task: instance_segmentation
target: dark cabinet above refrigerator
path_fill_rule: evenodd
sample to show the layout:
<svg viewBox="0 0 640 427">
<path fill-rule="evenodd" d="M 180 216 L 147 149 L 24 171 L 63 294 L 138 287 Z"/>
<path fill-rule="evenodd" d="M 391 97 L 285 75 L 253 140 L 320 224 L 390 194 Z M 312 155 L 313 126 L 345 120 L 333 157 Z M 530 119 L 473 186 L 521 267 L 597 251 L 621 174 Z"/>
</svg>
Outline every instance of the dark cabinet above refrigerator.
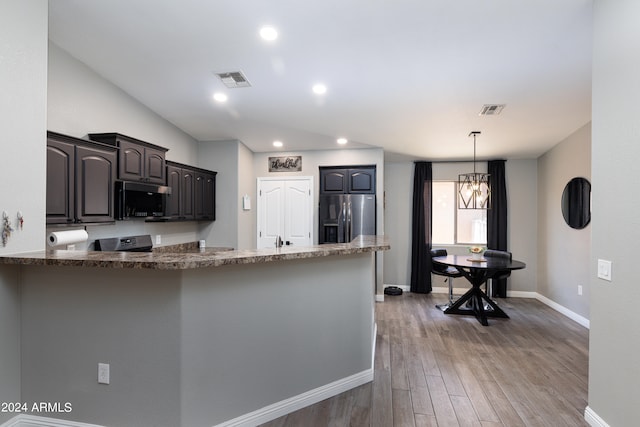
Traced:
<svg viewBox="0 0 640 427">
<path fill-rule="evenodd" d="M 328 167 L 320 167 L 320 194 L 375 194 L 376 190 L 376 166 L 350 166 Z"/>
</svg>

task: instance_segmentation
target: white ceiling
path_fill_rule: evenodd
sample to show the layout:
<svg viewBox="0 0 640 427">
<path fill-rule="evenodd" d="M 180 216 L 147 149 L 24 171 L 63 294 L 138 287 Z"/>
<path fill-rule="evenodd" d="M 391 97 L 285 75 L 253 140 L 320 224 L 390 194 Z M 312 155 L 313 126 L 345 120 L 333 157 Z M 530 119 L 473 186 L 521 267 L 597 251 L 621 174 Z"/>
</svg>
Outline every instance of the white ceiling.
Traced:
<svg viewBox="0 0 640 427">
<path fill-rule="evenodd" d="M 474 149 L 468 132 L 479 129 L 478 158 L 535 158 L 591 120 L 591 58 L 592 0 L 144 0 L 50 0 L 49 35 L 53 42 L 199 141 L 239 139 L 255 152 L 274 151 L 272 140 L 283 140 L 283 150 L 336 149 L 339 135 L 350 139 L 346 147 L 382 147 L 396 157 L 441 160 L 470 159 Z M 241 70 L 253 85 L 249 88 L 226 89 L 214 73 Z M 274 42 L 266 42 L 258 36 L 259 28 L 267 23 L 276 27 L 280 37 Z M 490 103 L 507 104 L 500 116 L 479 117 L 481 107 Z M 310 91 L 315 82 L 325 82 L 329 91 L 320 98 Z M 222 106 L 211 99 L 215 91 L 226 91 L 230 100 Z"/>
</svg>

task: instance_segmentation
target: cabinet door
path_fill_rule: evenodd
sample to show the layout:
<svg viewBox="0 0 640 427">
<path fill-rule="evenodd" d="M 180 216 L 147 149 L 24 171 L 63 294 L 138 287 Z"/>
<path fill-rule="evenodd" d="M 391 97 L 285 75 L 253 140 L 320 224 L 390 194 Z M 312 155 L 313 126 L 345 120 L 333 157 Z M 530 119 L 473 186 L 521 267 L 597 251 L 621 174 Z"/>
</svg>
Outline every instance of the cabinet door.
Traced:
<svg viewBox="0 0 640 427">
<path fill-rule="evenodd" d="M 174 166 L 167 166 L 167 186 L 171 187 L 171 194 L 166 197 L 166 215 L 173 218 L 178 219 L 181 213 L 181 201 L 180 201 L 182 181 L 182 169 Z"/>
<path fill-rule="evenodd" d="M 215 200 L 216 196 L 216 174 L 206 174 L 205 179 L 203 193 L 203 219 L 216 220 L 216 204 Z"/>
<path fill-rule="evenodd" d="M 195 218 L 203 220 L 215 220 L 215 175 L 203 172 L 196 172 L 195 179 L 195 193 L 194 197 L 195 209 Z"/>
<path fill-rule="evenodd" d="M 78 222 L 114 222 L 114 188 L 116 164 L 116 151 L 107 151 L 96 147 L 76 146 L 76 217 Z"/>
<path fill-rule="evenodd" d="M 46 222 L 49 224 L 58 224 L 71 223 L 75 221 L 74 190 L 75 146 L 72 144 L 49 140 L 47 143 L 47 171 L 46 194 Z"/>
<path fill-rule="evenodd" d="M 342 194 L 348 192 L 347 175 L 347 169 L 342 169 L 338 168 L 334 169 L 328 169 L 320 168 L 320 192 L 326 194 Z"/>
<path fill-rule="evenodd" d="M 369 194 L 375 194 L 376 190 L 376 172 L 375 168 L 365 168 L 361 169 L 348 169 L 348 193 Z"/>
<path fill-rule="evenodd" d="M 164 185 L 166 180 L 165 155 L 164 151 L 158 150 L 152 148 L 146 147 L 144 155 L 145 163 L 145 176 L 148 182 Z"/>
<path fill-rule="evenodd" d="M 145 177 L 144 173 L 145 159 L 144 147 L 127 141 L 119 141 L 119 163 L 118 176 L 120 180 L 137 181 L 143 181 Z"/>
<path fill-rule="evenodd" d="M 195 171 L 187 169 L 182 169 L 181 198 L 181 212 L 180 219 L 194 219 L 195 217 L 194 211 L 195 207 L 194 199 L 195 185 Z"/>
</svg>

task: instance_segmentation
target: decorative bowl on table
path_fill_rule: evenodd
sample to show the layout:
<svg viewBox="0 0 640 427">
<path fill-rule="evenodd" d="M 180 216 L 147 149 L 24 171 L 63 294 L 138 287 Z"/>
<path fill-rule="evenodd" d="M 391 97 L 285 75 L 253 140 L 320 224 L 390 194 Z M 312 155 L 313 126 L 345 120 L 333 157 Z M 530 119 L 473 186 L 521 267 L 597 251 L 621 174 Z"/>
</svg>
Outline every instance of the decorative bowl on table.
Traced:
<svg viewBox="0 0 640 427">
<path fill-rule="evenodd" d="M 483 260 L 483 254 L 486 249 L 485 247 L 479 246 L 472 246 L 468 248 L 471 255 L 471 260 L 474 261 L 479 261 Z"/>
</svg>

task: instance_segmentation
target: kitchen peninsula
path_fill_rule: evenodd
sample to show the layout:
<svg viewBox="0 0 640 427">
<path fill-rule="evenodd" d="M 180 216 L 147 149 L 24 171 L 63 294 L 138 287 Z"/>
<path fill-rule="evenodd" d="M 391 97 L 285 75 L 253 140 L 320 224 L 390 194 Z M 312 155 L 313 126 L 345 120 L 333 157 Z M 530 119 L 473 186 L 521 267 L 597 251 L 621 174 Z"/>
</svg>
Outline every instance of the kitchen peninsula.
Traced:
<svg viewBox="0 0 640 427">
<path fill-rule="evenodd" d="M 20 282 L 21 304 L 22 401 L 70 402 L 74 409 L 60 418 L 100 425 L 170 425 L 174 426 L 255 425 L 369 381 L 373 379 L 375 252 L 390 249 L 383 236 L 360 236 L 351 243 L 238 251 L 201 251 L 145 253 L 46 251 L 0 257 L 0 269 L 15 269 Z M 97 363 L 110 364 L 109 384 L 97 384 Z"/>
</svg>

